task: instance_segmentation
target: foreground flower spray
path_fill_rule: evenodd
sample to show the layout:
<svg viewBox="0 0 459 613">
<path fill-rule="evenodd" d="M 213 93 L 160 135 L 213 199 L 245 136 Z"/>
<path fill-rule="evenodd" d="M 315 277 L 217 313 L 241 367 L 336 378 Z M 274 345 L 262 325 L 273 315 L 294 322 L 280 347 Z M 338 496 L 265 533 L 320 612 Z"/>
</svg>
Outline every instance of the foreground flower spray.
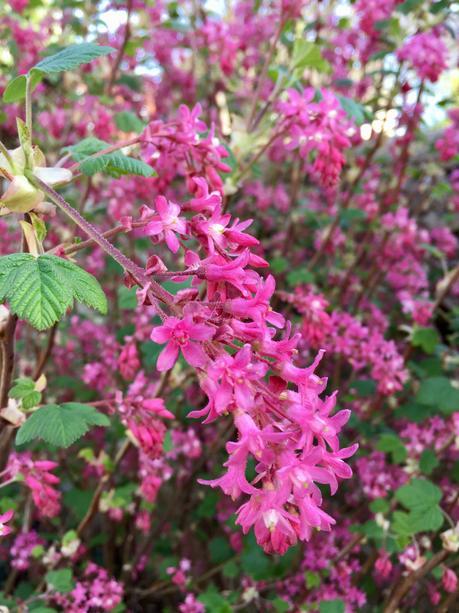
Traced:
<svg viewBox="0 0 459 613">
<path fill-rule="evenodd" d="M 73 16 L 55 2 L 49 14 L 36 3 L 10 2 L 0 14 L 0 27 L 12 40 L 0 69 L 6 111 L 0 132 L 0 301 L 0 513 L 2 597 L 12 610 L 33 610 L 42 603 L 52 610 L 74 611 L 160 609 L 187 611 L 273 610 L 354 611 L 368 606 L 391 612 L 426 600 L 449 611 L 456 597 L 458 413 L 455 295 L 458 291 L 457 245 L 456 108 L 447 108 L 445 129 L 431 134 L 423 122 L 434 85 L 455 61 L 450 39 L 454 11 L 444 2 L 352 3 L 349 20 L 324 3 L 239 1 L 227 4 L 225 14 L 213 14 L 204 3 L 97 3 Z M 102 29 L 107 9 L 121 25 Z"/>
</svg>

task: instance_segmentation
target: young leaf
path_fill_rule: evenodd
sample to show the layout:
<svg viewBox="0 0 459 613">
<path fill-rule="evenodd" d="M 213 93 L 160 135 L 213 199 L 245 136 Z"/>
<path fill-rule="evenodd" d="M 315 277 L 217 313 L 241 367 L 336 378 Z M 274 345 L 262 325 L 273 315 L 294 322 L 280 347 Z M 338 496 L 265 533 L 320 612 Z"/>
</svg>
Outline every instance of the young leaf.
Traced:
<svg viewBox="0 0 459 613">
<path fill-rule="evenodd" d="M 95 137 L 87 137 L 76 144 L 71 146 L 66 147 L 62 150 L 69 152 L 74 160 L 78 162 L 82 161 L 86 158 L 100 151 L 109 147 L 109 143 Z"/>
<path fill-rule="evenodd" d="M 79 168 L 82 173 L 88 176 L 91 176 L 98 172 L 105 172 L 117 178 L 120 176 L 128 174 L 146 177 L 152 177 L 155 173 L 153 168 L 144 162 L 127 156 L 118 151 L 108 154 L 101 155 L 93 158 L 88 158 L 81 162 Z"/>
<path fill-rule="evenodd" d="M 27 253 L 19 253 L 0 257 L 0 301 L 8 300 L 13 313 L 26 320 L 34 327 L 40 330 L 48 328 L 58 321 L 73 304 L 74 300 L 79 301 L 106 314 L 107 304 L 105 295 L 97 280 L 91 275 L 70 261 L 51 255 L 41 255 L 37 257 Z"/>
<path fill-rule="evenodd" d="M 29 378 L 20 378 L 15 380 L 15 385 L 9 390 L 9 397 L 19 400 L 21 400 L 21 404 L 24 409 L 27 410 L 39 404 L 41 399 L 41 393 L 35 389 L 35 382 Z"/>
<path fill-rule="evenodd" d="M 60 447 L 68 447 L 85 434 L 93 426 L 100 426 L 105 427 L 110 424 L 109 419 L 104 415 L 96 411 L 93 406 L 76 403 L 66 403 L 62 405 L 51 404 L 43 406 L 33 413 L 19 429 L 16 438 L 16 444 L 21 445 L 35 439 L 39 438 L 50 444 Z"/>
<path fill-rule="evenodd" d="M 33 67 L 31 71 L 38 71 L 45 74 L 55 73 L 73 69 L 82 64 L 90 63 L 93 59 L 112 53 L 116 49 L 106 46 L 100 46 L 94 43 L 82 43 L 72 45 L 64 49 L 53 55 L 46 57 Z"/>
<path fill-rule="evenodd" d="M 60 593 L 67 593 L 73 590 L 75 586 L 75 582 L 74 582 L 71 569 L 61 569 L 53 571 L 48 571 L 45 578 L 48 585 L 51 589 Z"/>
<path fill-rule="evenodd" d="M 8 84 L 3 94 L 3 101 L 6 103 L 11 103 L 18 102 L 25 97 L 26 93 L 27 75 L 19 75 Z M 42 77 L 41 73 L 36 72 L 29 75 L 29 79 L 31 80 L 31 90 L 33 91 L 40 82 Z"/>
<path fill-rule="evenodd" d="M 322 57 L 320 47 L 314 43 L 303 39 L 296 39 L 294 44 L 292 61 L 293 67 L 296 72 L 302 72 L 307 68 L 311 68 L 316 70 L 319 72 L 329 72 L 331 68 L 329 62 Z"/>
</svg>

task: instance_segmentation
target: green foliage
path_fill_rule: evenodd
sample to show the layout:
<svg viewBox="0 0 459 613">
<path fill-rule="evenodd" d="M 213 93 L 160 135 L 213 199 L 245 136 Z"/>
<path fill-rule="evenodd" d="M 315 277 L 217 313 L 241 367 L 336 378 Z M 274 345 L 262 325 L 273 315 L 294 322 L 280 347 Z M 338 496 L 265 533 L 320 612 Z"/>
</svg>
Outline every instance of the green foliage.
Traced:
<svg viewBox="0 0 459 613">
<path fill-rule="evenodd" d="M 60 405 L 52 404 L 43 406 L 33 413 L 19 429 L 16 438 L 16 444 L 21 445 L 38 438 L 58 447 L 68 447 L 85 434 L 93 426 L 100 426 L 105 427 L 111 425 L 108 417 L 98 412 L 93 406 L 76 403 L 67 403 Z"/>
<path fill-rule="evenodd" d="M 145 129 L 145 125 L 141 119 L 136 116 L 133 112 L 129 111 L 122 111 L 114 115 L 115 124 L 121 131 L 129 133 L 130 132 L 140 133 Z"/>
<path fill-rule="evenodd" d="M 357 125 L 360 125 L 370 120 L 371 120 L 371 116 L 368 112 L 363 105 L 350 98 L 338 94 L 338 98 L 343 109 L 349 117 L 355 121 Z"/>
<path fill-rule="evenodd" d="M 82 43 L 69 46 L 55 54 L 47 56 L 30 70 L 37 71 L 46 74 L 56 73 L 73 69 L 83 64 L 88 63 L 97 58 L 112 53 L 115 49 L 108 46 L 101 46 L 94 43 Z"/>
<path fill-rule="evenodd" d="M 389 504 L 387 500 L 383 498 L 377 498 L 372 501 L 369 506 L 370 510 L 374 513 L 386 513 L 389 509 L 390 508 Z"/>
<path fill-rule="evenodd" d="M 411 341 L 413 346 L 417 347 L 421 347 L 426 353 L 430 354 L 434 353 L 437 346 L 441 340 L 439 334 L 434 328 L 416 327 L 413 332 Z"/>
<path fill-rule="evenodd" d="M 40 331 L 50 327 L 62 318 L 68 308 L 72 308 L 75 300 L 95 309 L 104 314 L 107 312 L 107 301 L 101 286 L 95 278 L 72 262 L 53 255 L 41 255 L 36 257 L 29 253 L 18 253 L 0 257 L 0 301 L 9 300 L 11 311 Z"/>
<path fill-rule="evenodd" d="M 30 409 L 38 405 L 41 400 L 41 393 L 35 389 L 35 382 L 30 378 L 20 378 L 15 380 L 15 385 L 9 390 L 9 397 L 20 400 L 22 408 L 26 410 Z"/>
<path fill-rule="evenodd" d="M 73 590 L 75 586 L 75 581 L 74 581 L 71 569 L 58 569 L 60 570 L 48 571 L 45 577 L 49 589 L 61 593 L 67 593 Z"/>
<path fill-rule="evenodd" d="M 219 564 L 226 561 L 234 555 L 234 552 L 229 543 L 227 538 L 221 536 L 217 536 L 210 540 L 209 545 L 209 549 L 211 560 L 214 564 Z"/>
<path fill-rule="evenodd" d="M 114 51 L 114 48 L 106 46 L 100 46 L 94 43 L 80 43 L 68 47 L 53 55 L 48 56 L 42 60 L 32 68 L 27 75 L 20 75 L 12 80 L 7 86 L 3 95 L 3 101 L 7 103 L 17 102 L 23 99 L 26 94 L 27 79 L 31 80 L 31 90 L 33 91 L 39 83 L 44 75 L 47 75 L 73 69 L 94 59 L 108 54 Z"/>
<path fill-rule="evenodd" d="M 210 585 L 205 592 L 199 595 L 198 600 L 205 605 L 206 612 L 213 613 L 232 613 L 233 610 L 229 602 L 216 590 L 215 586 Z"/>
<path fill-rule="evenodd" d="M 413 478 L 409 483 L 399 488 L 395 494 L 395 498 L 410 512 L 406 513 L 399 511 L 395 511 L 393 519 L 392 528 L 397 535 L 404 536 L 410 536 L 420 532 L 432 530 L 436 531 L 443 525 L 443 515 L 439 505 L 442 495 L 441 490 L 431 482 L 425 479 Z"/>
<path fill-rule="evenodd" d="M 395 434 L 391 433 L 382 434 L 376 446 L 379 451 L 383 451 L 390 454 L 392 458 L 393 463 L 399 464 L 405 461 L 407 455 L 407 451 L 403 442 L 400 437 Z"/>
<path fill-rule="evenodd" d="M 450 380 L 445 377 L 440 376 L 428 378 L 422 381 L 416 397 L 416 401 L 423 405 L 435 408 L 448 415 L 459 409 L 459 390 L 452 385 Z"/>
<path fill-rule="evenodd" d="M 429 476 L 433 471 L 439 464 L 439 461 L 434 451 L 430 449 L 425 449 L 422 453 L 420 457 L 419 466 L 421 471 Z"/>
<path fill-rule="evenodd" d="M 82 173 L 88 176 L 92 176 L 98 172 L 105 173 L 113 177 L 118 178 L 124 175 L 134 175 L 146 177 L 151 177 L 155 175 L 154 169 L 143 161 L 129 157 L 118 151 L 102 154 L 100 152 L 107 149 L 110 145 L 106 142 L 94 137 L 88 137 L 75 145 L 65 148 L 80 165 L 79 168 Z"/>
<path fill-rule="evenodd" d="M 292 270 L 287 276 L 287 282 L 289 286 L 295 286 L 303 284 L 314 283 L 314 275 L 309 271 L 303 268 L 304 269 L 300 269 Z"/>
<path fill-rule="evenodd" d="M 108 174 L 113 177 L 118 178 L 124 175 L 134 175 L 146 177 L 150 177 L 154 176 L 155 172 L 152 167 L 142 161 L 126 156 L 117 150 L 116 152 L 100 155 L 96 157 L 87 159 L 80 163 L 80 171 L 87 176 L 92 176 L 98 172 L 102 172 Z"/>
<path fill-rule="evenodd" d="M 315 43 L 299 38 L 295 40 L 292 58 L 292 67 L 298 79 L 307 68 L 316 70 L 322 73 L 329 72 L 331 68 L 330 64 L 322 56 L 320 47 Z"/>
<path fill-rule="evenodd" d="M 404 2 L 399 5 L 398 4 L 397 10 L 402 13 L 405 14 L 409 14 L 409 13 L 414 11 L 420 7 L 424 2 L 424 0 L 405 0 Z"/>
<path fill-rule="evenodd" d="M 321 601 L 319 605 L 319 609 L 320 613 L 344 613 L 345 609 L 345 603 L 340 599 L 335 599 L 331 600 L 325 600 Z"/>
</svg>

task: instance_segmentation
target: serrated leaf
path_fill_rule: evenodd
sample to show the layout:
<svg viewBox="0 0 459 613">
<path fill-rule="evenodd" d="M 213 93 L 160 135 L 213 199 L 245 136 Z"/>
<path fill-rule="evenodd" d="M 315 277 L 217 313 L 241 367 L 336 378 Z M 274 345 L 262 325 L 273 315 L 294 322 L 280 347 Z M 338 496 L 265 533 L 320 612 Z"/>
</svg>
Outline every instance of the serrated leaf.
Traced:
<svg viewBox="0 0 459 613">
<path fill-rule="evenodd" d="M 21 399 L 35 390 L 35 383 L 32 378 L 27 377 L 16 379 L 14 386 L 10 389 L 9 393 L 9 397 L 16 399 Z"/>
<path fill-rule="evenodd" d="M 62 50 L 55 54 L 46 57 L 33 67 L 30 71 L 38 71 L 47 74 L 55 73 L 73 69 L 80 65 L 88 63 L 97 58 L 111 53 L 116 50 L 111 47 L 98 45 L 94 43 L 82 43 L 72 45 Z"/>
<path fill-rule="evenodd" d="M 0 257 L 0 301 L 8 300 L 13 313 L 26 320 L 34 327 L 41 330 L 48 328 L 58 321 L 73 304 L 77 300 L 103 313 L 107 312 L 107 300 L 99 283 L 94 277 L 70 261 L 51 255 L 41 255 L 37 257 L 28 253 L 19 253 Z"/>
<path fill-rule="evenodd" d="M 117 177 L 128 174 L 146 177 L 152 177 L 155 173 L 153 168 L 144 162 L 127 156 L 119 152 L 112 152 L 114 153 L 105 154 L 92 158 L 88 158 L 80 162 L 79 170 L 87 176 L 92 176 L 98 172 L 105 172 L 112 176 Z"/>
<path fill-rule="evenodd" d="M 109 143 L 95 137 L 88 137 L 74 145 L 70 146 L 64 148 L 63 151 L 68 151 L 72 156 L 75 161 L 80 162 L 89 156 L 93 155 L 98 152 L 109 147 Z"/>
<path fill-rule="evenodd" d="M 19 429 L 16 438 L 16 444 L 21 445 L 38 438 L 58 447 L 68 447 L 88 432 L 91 426 L 100 426 L 105 427 L 110 425 L 110 421 L 104 414 L 97 412 L 93 406 L 76 403 L 66 403 L 62 405 L 51 404 L 43 406 L 33 413 Z"/>
<path fill-rule="evenodd" d="M 71 591 L 75 586 L 71 569 L 58 569 L 60 570 L 48 571 L 46 574 L 45 578 L 48 585 L 51 589 L 60 593 L 67 593 Z"/>
<path fill-rule="evenodd" d="M 414 478 L 407 484 L 399 488 L 395 494 L 396 499 L 402 503 L 408 510 L 418 511 L 422 509 L 427 509 L 436 505 L 439 503 L 442 497 L 442 490 L 428 480 Z"/>
</svg>

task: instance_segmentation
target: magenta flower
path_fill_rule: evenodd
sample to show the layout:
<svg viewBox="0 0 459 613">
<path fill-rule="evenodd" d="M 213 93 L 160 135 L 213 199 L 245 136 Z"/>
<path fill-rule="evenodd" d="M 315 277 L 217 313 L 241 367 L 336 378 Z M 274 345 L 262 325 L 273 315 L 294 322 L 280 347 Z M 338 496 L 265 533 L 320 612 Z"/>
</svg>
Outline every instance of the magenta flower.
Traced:
<svg viewBox="0 0 459 613">
<path fill-rule="evenodd" d="M 148 236 L 153 236 L 162 235 L 169 249 L 174 253 L 178 251 L 180 244 L 176 234 L 182 235 L 186 235 L 186 222 L 184 218 L 179 217 L 181 210 L 179 205 L 168 201 L 164 196 L 158 196 L 155 201 L 155 205 L 158 215 L 154 216 L 151 220 L 145 227 L 143 233 Z"/>
<path fill-rule="evenodd" d="M 161 372 L 172 368 L 176 361 L 181 350 L 186 361 L 191 365 L 195 367 L 201 367 L 207 362 L 207 357 L 200 343 L 211 339 L 214 333 L 213 329 L 203 324 L 194 323 L 191 315 L 185 315 L 183 319 L 175 317 L 170 317 L 166 319 L 163 325 L 153 329 L 151 334 L 151 338 L 154 342 L 167 344 L 158 357 L 157 365 L 157 369 Z"/>
<path fill-rule="evenodd" d="M 0 515 L 0 536 L 5 536 L 11 533 L 12 532 L 12 528 L 11 527 L 6 525 L 6 523 L 10 521 L 12 518 L 14 513 L 12 509 L 11 509 L 6 512 L 5 513 Z"/>
</svg>

